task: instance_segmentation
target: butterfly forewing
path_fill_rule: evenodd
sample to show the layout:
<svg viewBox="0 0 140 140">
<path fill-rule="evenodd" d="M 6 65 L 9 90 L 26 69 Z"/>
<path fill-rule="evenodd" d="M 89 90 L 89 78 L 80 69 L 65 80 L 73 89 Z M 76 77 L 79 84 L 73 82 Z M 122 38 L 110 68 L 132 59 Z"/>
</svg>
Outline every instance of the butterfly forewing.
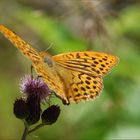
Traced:
<svg viewBox="0 0 140 140">
<path fill-rule="evenodd" d="M 103 76 L 107 74 L 111 69 L 114 66 L 118 63 L 118 58 L 115 56 L 104 53 L 88 51 L 84 52 L 75 52 L 63 54 L 58 55 L 54 56 L 53 57 L 54 61 L 55 61 L 60 65 L 68 69 L 80 72 L 93 76 Z"/>
<path fill-rule="evenodd" d="M 13 43 L 26 57 L 31 60 L 31 61 L 36 63 L 37 62 L 42 61 L 42 59 L 37 51 L 31 46 L 27 43 L 21 38 L 13 32 L 4 26 L 2 25 L 0 25 L 0 32 L 4 34 L 3 35 Z"/>
</svg>

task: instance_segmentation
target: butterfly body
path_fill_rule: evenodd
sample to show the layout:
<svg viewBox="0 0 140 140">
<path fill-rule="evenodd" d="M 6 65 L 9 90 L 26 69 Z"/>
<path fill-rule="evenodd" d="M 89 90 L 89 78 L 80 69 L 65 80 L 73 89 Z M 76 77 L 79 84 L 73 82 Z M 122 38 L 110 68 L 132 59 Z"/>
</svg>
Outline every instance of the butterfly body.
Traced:
<svg viewBox="0 0 140 140">
<path fill-rule="evenodd" d="M 113 66 L 115 66 L 118 62 L 118 58 L 115 56 L 108 54 L 100 52 L 87 51 L 83 52 L 73 52 L 61 54 L 53 56 L 50 55 L 46 52 L 39 52 L 37 51 L 31 46 L 24 41 L 18 36 L 14 33 L 2 25 L 0 25 L 0 31 L 29 59 L 32 61 L 32 64 L 36 71 L 38 75 L 42 77 L 43 79 L 52 91 L 54 91 L 58 98 L 62 99 L 62 100 L 64 104 L 68 104 L 72 102 L 78 102 L 82 100 L 95 99 L 101 93 L 103 86 L 102 77 L 103 77 L 108 73 L 109 73 Z"/>
</svg>

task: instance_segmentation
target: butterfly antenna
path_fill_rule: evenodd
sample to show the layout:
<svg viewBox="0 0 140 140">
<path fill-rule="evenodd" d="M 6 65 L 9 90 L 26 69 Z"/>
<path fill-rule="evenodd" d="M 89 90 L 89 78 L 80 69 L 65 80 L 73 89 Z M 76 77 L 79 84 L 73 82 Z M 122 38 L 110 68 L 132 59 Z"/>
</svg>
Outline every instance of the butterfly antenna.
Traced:
<svg viewBox="0 0 140 140">
<path fill-rule="evenodd" d="M 53 48 L 51 47 L 55 44 L 51 43 L 50 43 L 47 49 L 45 49 L 45 53 L 46 52 L 51 48 Z"/>
</svg>

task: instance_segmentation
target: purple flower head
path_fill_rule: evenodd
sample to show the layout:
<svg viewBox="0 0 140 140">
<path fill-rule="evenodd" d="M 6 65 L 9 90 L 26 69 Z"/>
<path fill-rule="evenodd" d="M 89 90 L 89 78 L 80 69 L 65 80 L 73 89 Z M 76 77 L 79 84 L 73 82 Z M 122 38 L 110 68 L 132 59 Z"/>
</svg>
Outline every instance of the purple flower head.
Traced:
<svg viewBox="0 0 140 140">
<path fill-rule="evenodd" d="M 29 75 L 25 75 L 21 80 L 20 87 L 21 92 L 26 94 L 28 98 L 28 96 L 30 96 L 34 94 L 38 95 L 40 98 L 40 100 L 45 100 L 50 94 L 51 93 L 48 87 L 44 81 L 42 79 L 38 78 L 34 78 Z"/>
</svg>

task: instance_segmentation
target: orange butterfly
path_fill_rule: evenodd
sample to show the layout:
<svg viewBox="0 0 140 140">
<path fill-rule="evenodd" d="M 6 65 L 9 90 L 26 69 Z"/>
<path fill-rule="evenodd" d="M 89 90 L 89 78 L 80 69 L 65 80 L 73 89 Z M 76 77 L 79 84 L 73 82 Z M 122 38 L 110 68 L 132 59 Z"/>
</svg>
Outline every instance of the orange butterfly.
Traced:
<svg viewBox="0 0 140 140">
<path fill-rule="evenodd" d="M 4 34 L 4 36 L 10 40 L 24 55 L 32 61 L 32 64 L 36 71 L 38 75 L 42 77 L 51 90 L 55 92 L 58 97 L 62 100 L 64 104 L 68 104 L 71 102 L 78 102 L 82 100 L 93 99 L 100 94 L 101 91 L 103 87 L 102 77 L 106 75 L 112 68 L 114 66 L 118 63 L 118 58 L 115 56 L 100 52 L 87 51 L 83 52 L 73 52 L 61 54 L 53 56 L 50 56 L 48 53 L 44 52 L 39 52 L 37 51 L 31 46 L 24 41 L 18 36 L 14 33 L 2 25 L 0 25 L 0 32 Z"/>
</svg>

